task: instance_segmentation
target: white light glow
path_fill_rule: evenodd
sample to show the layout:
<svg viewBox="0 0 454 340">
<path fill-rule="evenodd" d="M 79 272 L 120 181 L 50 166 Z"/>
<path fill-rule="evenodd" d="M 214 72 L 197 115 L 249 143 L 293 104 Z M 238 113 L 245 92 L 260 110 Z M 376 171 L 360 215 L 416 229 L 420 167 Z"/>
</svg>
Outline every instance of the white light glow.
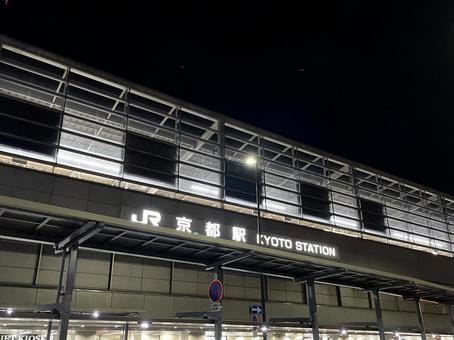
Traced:
<svg viewBox="0 0 454 340">
<path fill-rule="evenodd" d="M 249 166 L 255 166 L 257 163 L 257 159 L 251 156 L 250 156 L 245 159 L 245 164 Z"/>
<path fill-rule="evenodd" d="M 6 311 L 7 314 L 10 315 L 13 313 L 13 309 L 11 308 L 7 308 Z"/>
<path fill-rule="evenodd" d="M 266 204 L 267 208 L 283 211 L 287 210 L 288 209 L 284 206 L 280 204 L 270 202 L 266 201 L 268 202 Z"/>
<path fill-rule="evenodd" d="M 342 217 L 338 216 L 333 216 L 333 214 L 330 218 L 331 223 L 332 223 L 338 226 L 342 226 L 351 228 L 358 229 L 358 223 L 354 221 L 347 218 Z"/>
<path fill-rule="evenodd" d="M 340 330 L 340 334 L 343 336 L 346 336 L 348 334 L 347 330 L 343 328 L 343 329 Z"/>
<path fill-rule="evenodd" d="M 46 161 L 50 162 L 55 161 L 53 157 L 47 155 L 34 152 L 18 148 L 16 148 L 4 145 L 0 145 L 0 150 L 5 152 L 7 153 L 19 155 L 29 158 L 32 158 Z"/>
<path fill-rule="evenodd" d="M 268 327 L 266 325 L 262 325 L 264 326 L 261 326 L 260 330 L 263 332 L 267 332 L 268 331 Z"/>
<path fill-rule="evenodd" d="M 192 186 L 191 184 L 191 189 L 196 191 L 213 194 L 214 195 L 218 195 L 218 190 L 214 190 L 211 188 L 200 185 L 197 185 L 193 184 Z"/>
<path fill-rule="evenodd" d="M 86 169 L 91 171 L 109 174 L 116 175 L 121 175 L 122 166 L 116 163 L 107 161 L 97 158 L 66 151 L 67 150 L 59 150 L 57 160 L 58 164 L 62 164 L 79 168 Z"/>
<path fill-rule="evenodd" d="M 100 314 L 99 313 L 98 311 L 94 311 L 92 315 L 94 318 L 98 318 Z"/>
<path fill-rule="evenodd" d="M 140 324 L 140 328 L 144 329 L 148 329 L 149 327 L 149 323 L 147 322 L 141 322 Z"/>
<path fill-rule="evenodd" d="M 399 338 L 400 337 L 400 333 L 397 331 L 395 331 L 394 336 L 395 338 Z"/>
</svg>

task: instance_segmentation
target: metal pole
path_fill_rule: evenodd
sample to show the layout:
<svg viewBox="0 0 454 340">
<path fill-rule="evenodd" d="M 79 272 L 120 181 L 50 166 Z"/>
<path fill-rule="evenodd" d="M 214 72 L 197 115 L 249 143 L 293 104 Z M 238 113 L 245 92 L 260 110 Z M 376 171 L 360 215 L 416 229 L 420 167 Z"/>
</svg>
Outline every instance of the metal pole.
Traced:
<svg viewBox="0 0 454 340">
<path fill-rule="evenodd" d="M 416 310 L 419 323 L 420 327 L 421 336 L 422 340 L 426 340 L 426 332 L 423 315 L 421 308 L 420 300 L 418 299 L 415 300 L 416 306 Z"/>
<path fill-rule="evenodd" d="M 313 340 L 319 340 L 319 327 L 317 309 L 316 297 L 315 284 L 314 280 L 308 280 L 306 284 L 307 289 L 307 293 L 309 312 L 312 326 Z"/>
<path fill-rule="evenodd" d="M 125 323 L 123 327 L 123 340 L 127 340 L 128 339 L 129 329 L 129 323 Z"/>
<path fill-rule="evenodd" d="M 67 340 L 67 335 L 69 323 L 69 319 L 71 308 L 72 296 L 74 288 L 76 275 L 77 265 L 78 248 L 76 244 L 70 248 L 69 256 L 68 271 L 66 277 L 66 282 L 64 288 L 63 298 L 60 307 L 60 321 L 58 333 L 58 340 Z"/>
<path fill-rule="evenodd" d="M 46 340 L 50 340 L 51 339 L 52 325 L 52 320 L 49 320 L 48 323 L 47 329 L 47 333 Z"/>
<path fill-rule="evenodd" d="M 255 172 L 256 186 L 256 190 L 257 210 L 257 221 L 256 219 L 257 227 L 257 233 L 259 236 L 260 241 L 261 230 L 261 222 L 260 199 L 260 193 L 259 176 L 258 161 L 259 163 L 260 159 L 258 159 L 255 164 Z"/>
<path fill-rule="evenodd" d="M 381 304 L 378 290 L 373 290 L 372 293 L 374 301 L 375 310 L 376 314 L 377 324 L 379 335 L 380 340 L 385 340 L 385 334 L 383 318 L 382 313 Z"/>
<path fill-rule="evenodd" d="M 222 326 L 223 318 L 222 303 L 222 299 L 221 301 L 221 309 L 217 312 L 217 316 L 215 319 L 215 340 L 221 340 L 222 338 Z M 223 283 L 224 279 L 223 271 L 222 268 L 217 267 L 219 268 L 216 268 L 214 274 L 214 278 L 217 279 Z"/>
<path fill-rule="evenodd" d="M 266 276 L 265 275 L 261 275 L 260 277 L 261 281 L 261 295 L 262 315 L 262 322 L 265 326 L 267 322 L 267 320 L 266 303 L 268 299 L 268 281 Z M 263 340 L 267 340 L 267 332 L 263 332 Z"/>
<path fill-rule="evenodd" d="M 452 333 L 454 336 L 454 317 L 453 306 L 451 305 L 447 305 L 447 311 L 451 327 Z"/>
</svg>

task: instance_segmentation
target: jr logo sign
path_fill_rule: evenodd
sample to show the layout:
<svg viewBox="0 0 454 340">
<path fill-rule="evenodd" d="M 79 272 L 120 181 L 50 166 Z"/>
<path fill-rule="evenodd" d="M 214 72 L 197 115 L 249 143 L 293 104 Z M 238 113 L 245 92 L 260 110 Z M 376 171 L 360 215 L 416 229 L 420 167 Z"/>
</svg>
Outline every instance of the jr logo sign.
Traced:
<svg viewBox="0 0 454 340">
<path fill-rule="evenodd" d="M 161 215 L 159 212 L 151 210 L 143 210 L 142 216 L 142 220 L 138 220 L 138 215 L 136 214 L 132 214 L 131 217 L 131 221 L 143 224 L 150 224 L 154 226 L 159 227 L 159 223 L 161 220 Z"/>
</svg>

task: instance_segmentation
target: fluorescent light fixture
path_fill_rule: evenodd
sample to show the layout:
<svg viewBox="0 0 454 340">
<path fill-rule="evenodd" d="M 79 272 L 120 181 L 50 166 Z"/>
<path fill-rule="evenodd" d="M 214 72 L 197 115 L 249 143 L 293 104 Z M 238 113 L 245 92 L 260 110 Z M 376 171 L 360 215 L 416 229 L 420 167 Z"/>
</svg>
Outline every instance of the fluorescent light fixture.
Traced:
<svg viewBox="0 0 454 340">
<path fill-rule="evenodd" d="M 144 329 L 148 329 L 149 327 L 149 323 L 144 321 L 145 322 L 141 322 L 140 324 L 140 328 Z"/>
<path fill-rule="evenodd" d="M 7 308 L 6 311 L 7 314 L 10 315 L 13 313 L 13 309 L 11 308 Z"/>
<path fill-rule="evenodd" d="M 249 156 L 245 159 L 245 164 L 249 166 L 255 166 L 257 163 L 257 159 L 255 157 Z"/>
<path fill-rule="evenodd" d="M 94 318 L 98 318 L 100 314 L 99 313 L 98 311 L 94 311 L 92 315 Z"/>
<path fill-rule="evenodd" d="M 59 150 L 57 159 L 57 163 L 75 167 L 81 169 L 92 170 L 90 171 L 115 175 L 121 175 L 122 166 L 120 164 L 104 160 L 97 158 L 63 150 Z"/>
</svg>

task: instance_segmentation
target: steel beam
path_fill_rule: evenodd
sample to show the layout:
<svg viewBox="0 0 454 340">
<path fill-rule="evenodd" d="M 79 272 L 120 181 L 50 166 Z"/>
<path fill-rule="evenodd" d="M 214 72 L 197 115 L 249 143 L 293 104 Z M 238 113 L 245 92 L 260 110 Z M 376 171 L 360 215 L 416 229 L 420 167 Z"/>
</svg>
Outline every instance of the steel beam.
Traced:
<svg viewBox="0 0 454 340">
<path fill-rule="evenodd" d="M 262 323 L 266 325 L 267 321 L 267 316 L 266 305 L 268 298 L 268 281 L 267 276 L 263 275 L 260 276 L 261 282 L 261 286 L 260 284 L 261 290 L 261 295 L 262 315 Z M 263 340 L 267 340 L 267 332 L 263 332 Z"/>
<path fill-rule="evenodd" d="M 121 340 L 128 340 L 129 330 L 129 324 L 130 323 L 126 322 L 123 327 L 123 339 Z M 51 339 L 46 339 L 49 340 Z"/>
<path fill-rule="evenodd" d="M 451 327 L 452 333 L 454 336 L 454 315 L 453 306 L 449 304 L 447 306 L 446 304 L 447 312 L 448 316 Z"/>
<path fill-rule="evenodd" d="M 379 333 L 379 339 L 381 340 L 385 340 L 385 332 L 383 318 L 381 304 L 380 300 L 379 291 L 377 290 L 373 290 L 372 293 L 374 301 L 374 304 L 377 322 L 377 326 Z"/>
<path fill-rule="evenodd" d="M 51 339 L 52 329 L 52 324 L 53 324 L 52 320 L 50 320 L 48 321 L 47 330 L 47 335 L 46 340 L 50 340 Z"/>
<path fill-rule="evenodd" d="M 84 225 L 62 240 L 55 245 L 56 252 L 62 251 L 66 248 L 70 247 L 73 245 L 77 245 L 77 246 L 81 244 L 99 232 L 104 228 L 104 224 L 91 221 L 87 221 Z"/>
<path fill-rule="evenodd" d="M 416 311 L 420 328 L 421 335 L 421 339 L 424 340 L 426 340 L 426 331 L 424 321 L 423 312 L 422 314 L 421 304 L 419 299 L 418 297 L 415 301 L 416 305 Z"/>
<path fill-rule="evenodd" d="M 222 303 L 222 299 L 221 302 L 221 307 L 220 311 L 216 312 L 218 313 L 216 320 L 215 318 L 214 332 L 215 330 L 215 340 L 222 340 L 222 328 L 223 318 Z M 222 282 L 224 281 L 224 273 L 222 268 L 218 267 L 215 272 L 214 274 L 214 278 Z"/>
<path fill-rule="evenodd" d="M 304 282 L 315 281 L 331 277 L 345 272 L 345 269 L 341 268 L 332 268 L 334 269 L 329 269 L 320 271 L 309 275 L 297 278 L 294 279 L 295 282 Z"/>
<path fill-rule="evenodd" d="M 311 321 L 312 332 L 313 336 L 313 340 L 319 340 L 319 326 L 317 310 L 315 283 L 313 279 L 312 280 L 306 281 L 307 293 L 309 312 L 310 317 Z"/>
<path fill-rule="evenodd" d="M 246 251 L 248 252 L 241 253 L 234 257 L 229 259 L 221 260 L 218 261 L 208 265 L 205 269 L 207 271 L 215 269 L 219 267 L 225 266 L 252 256 L 254 255 L 254 251 Z"/>
<path fill-rule="evenodd" d="M 71 308 L 72 297 L 76 278 L 77 263 L 78 249 L 77 245 L 72 245 L 69 251 L 69 255 L 68 268 L 66 278 L 66 282 L 64 286 L 64 292 L 62 296 L 61 303 L 59 304 L 60 308 L 60 320 L 58 334 L 58 340 L 67 340 L 67 335 L 69 323 Z"/>
</svg>

